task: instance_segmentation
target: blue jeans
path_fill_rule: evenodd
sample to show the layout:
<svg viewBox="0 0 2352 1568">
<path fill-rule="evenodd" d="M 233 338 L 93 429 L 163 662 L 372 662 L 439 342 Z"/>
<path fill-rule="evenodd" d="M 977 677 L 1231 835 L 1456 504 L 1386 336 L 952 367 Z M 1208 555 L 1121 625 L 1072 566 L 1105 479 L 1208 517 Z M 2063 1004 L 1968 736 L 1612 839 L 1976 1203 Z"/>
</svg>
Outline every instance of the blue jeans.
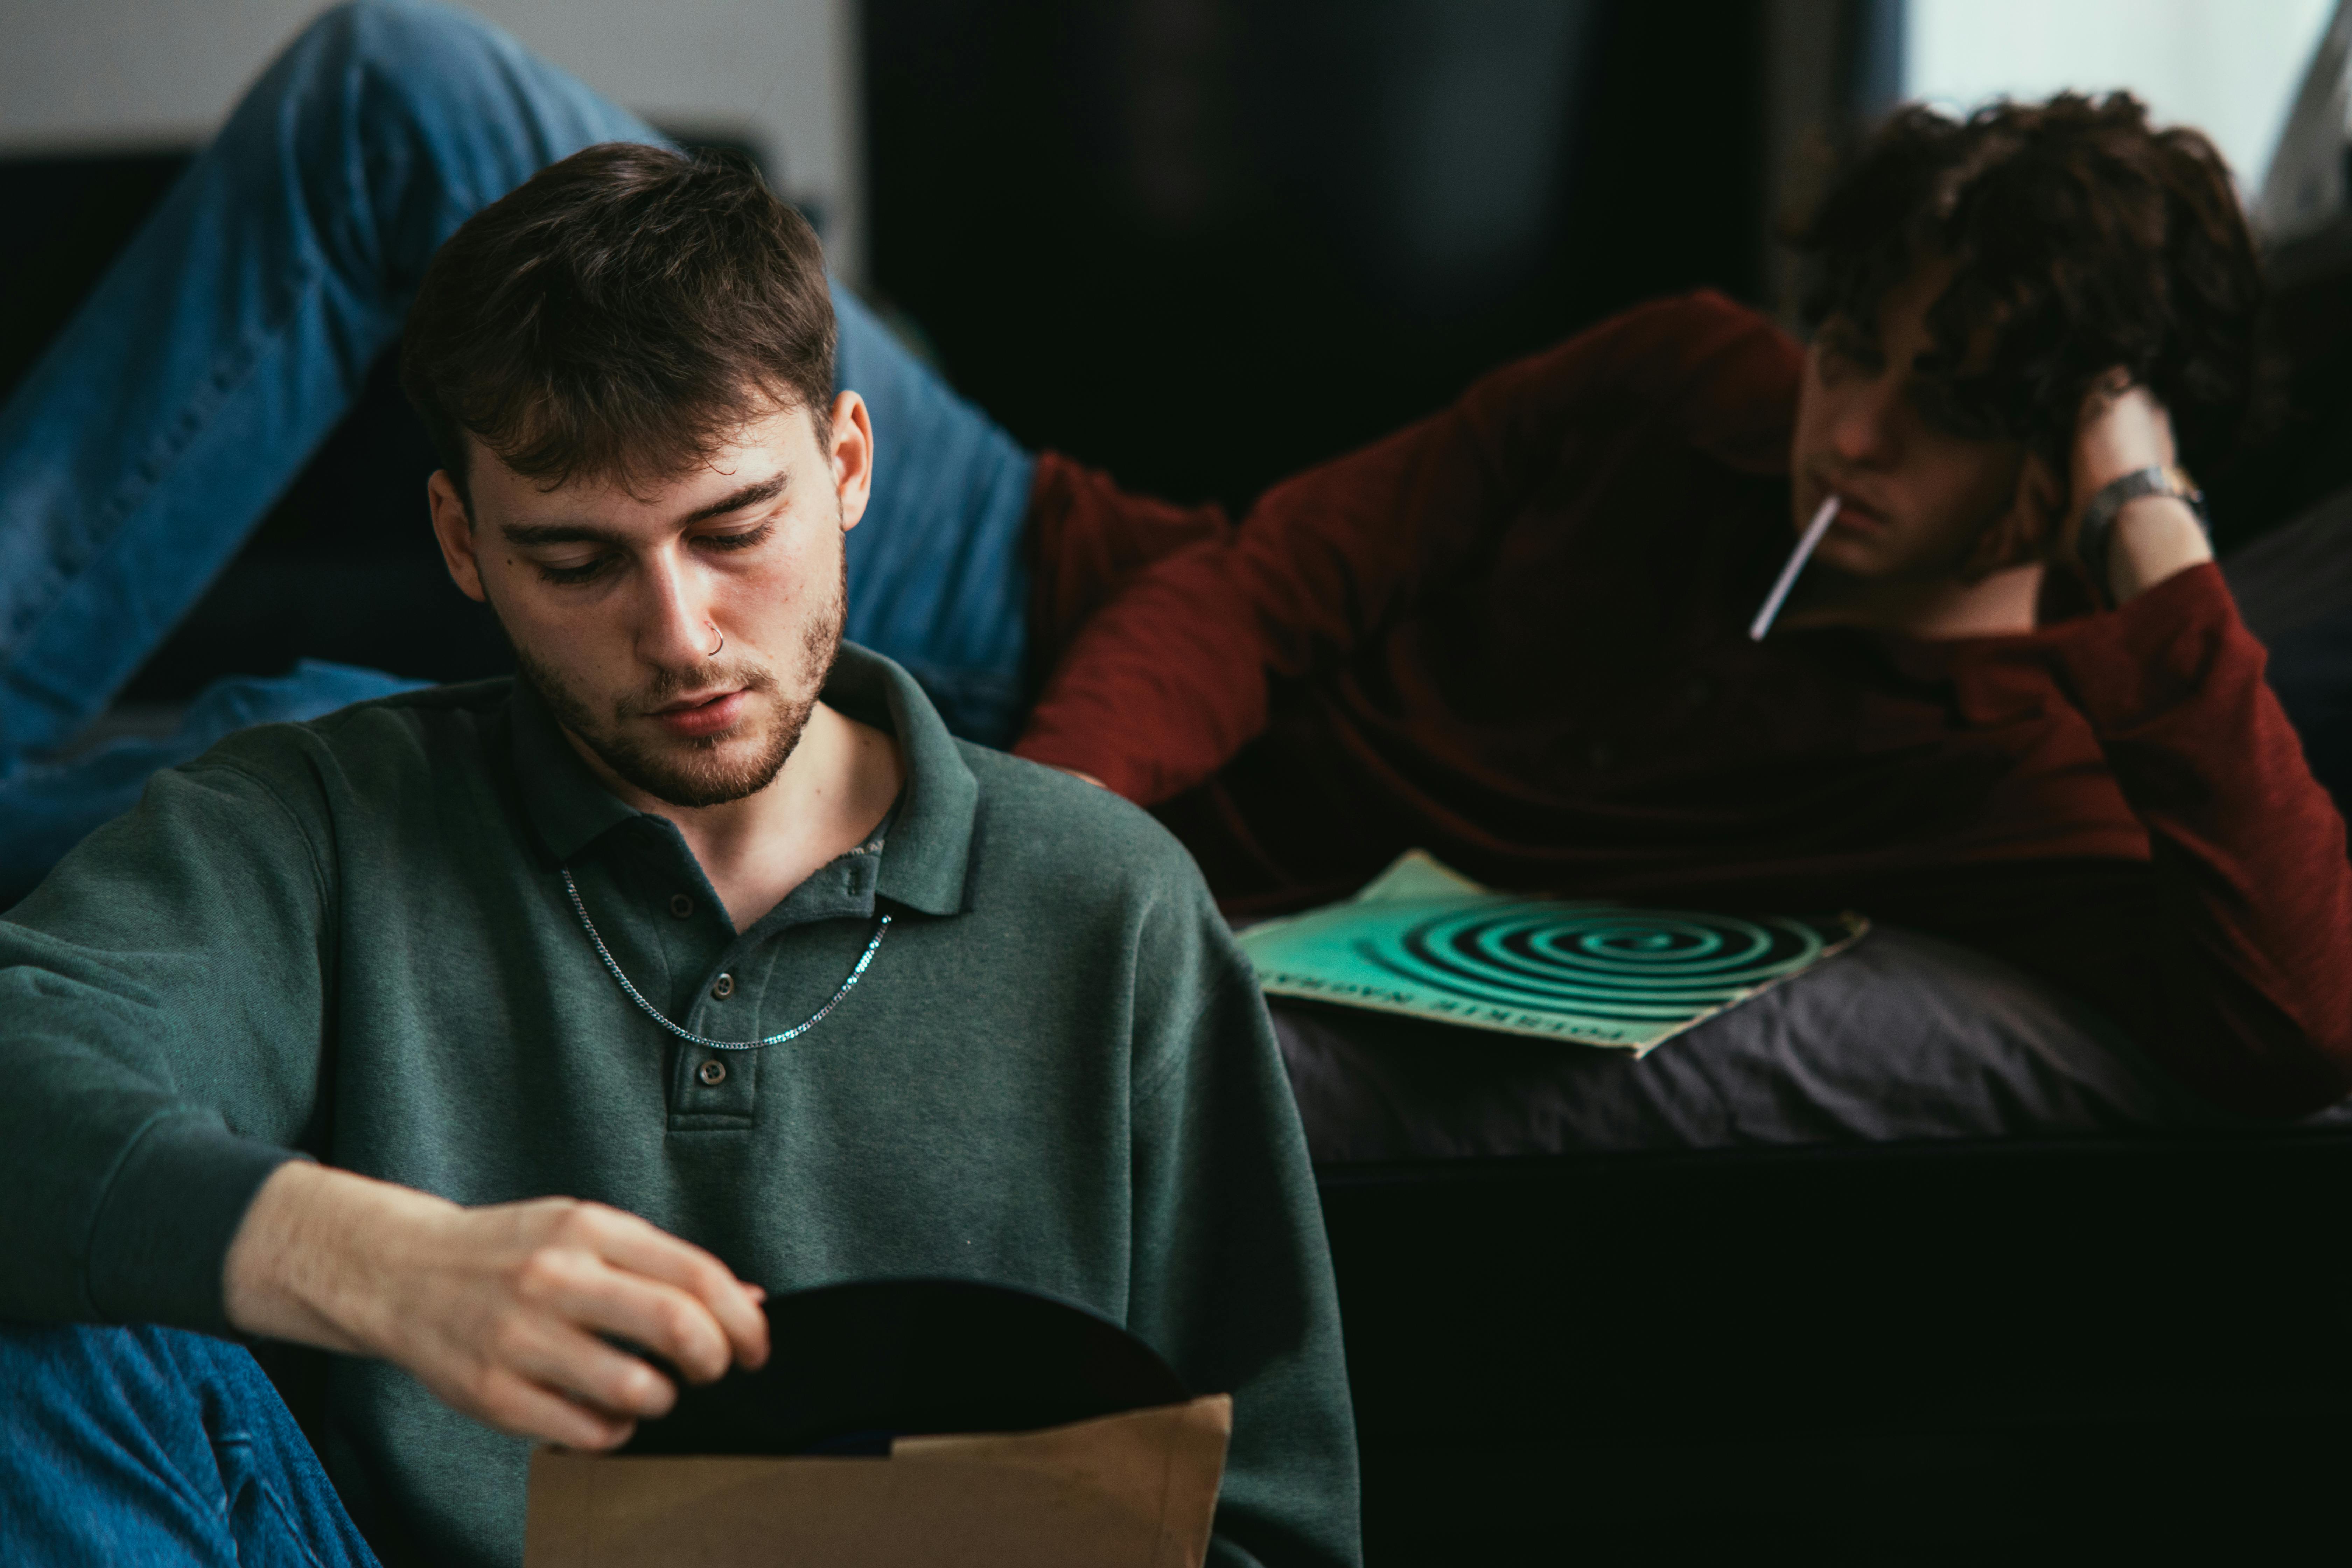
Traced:
<svg viewBox="0 0 2352 1568">
<path fill-rule="evenodd" d="M 237 1347 L 185 1331 L 158 1328 L 33 1327 L 0 1322 L 0 1559 L 15 1568 L 373 1568 L 376 1561 L 286 1407 L 252 1357 Z"/>
<path fill-rule="evenodd" d="M 395 339 L 426 259 L 460 222 L 547 163 L 601 141 L 661 141 L 648 127 L 467 14 L 420 0 L 359 0 L 320 16 L 270 66 L 0 413 L 0 906 L 89 829 L 132 803 L 146 774 L 196 754 L 218 736 L 221 715 L 297 720 L 415 684 L 394 675 L 313 664 L 197 705 L 192 728 L 166 741 L 119 741 L 103 758 L 54 762 L 167 636 L 356 399 L 371 365 Z M 952 729 L 990 743 L 1007 743 L 1019 720 L 1026 631 L 1025 510 L 1034 458 L 906 352 L 854 295 L 837 286 L 838 384 L 866 397 L 877 432 L 877 478 L 866 520 L 848 534 L 847 637 L 906 664 L 933 695 Z"/>
</svg>

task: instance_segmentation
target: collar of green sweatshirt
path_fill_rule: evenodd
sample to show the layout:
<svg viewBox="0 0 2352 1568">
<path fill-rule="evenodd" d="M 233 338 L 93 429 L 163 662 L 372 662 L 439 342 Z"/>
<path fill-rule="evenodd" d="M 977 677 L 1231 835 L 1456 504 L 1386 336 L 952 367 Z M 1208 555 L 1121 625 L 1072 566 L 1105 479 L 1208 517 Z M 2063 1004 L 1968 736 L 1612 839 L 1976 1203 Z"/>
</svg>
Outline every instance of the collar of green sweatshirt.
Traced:
<svg viewBox="0 0 2352 1568">
<path fill-rule="evenodd" d="M 886 908 L 945 920 L 963 913 L 979 796 L 978 781 L 928 700 L 898 667 L 849 645 L 824 689 L 829 706 L 900 738 L 908 781 L 899 802 L 866 844 L 822 867 L 745 931 L 738 933 L 677 827 L 664 816 L 638 812 L 611 795 L 583 763 L 533 688 L 517 682 L 510 696 L 511 753 L 520 802 L 545 868 L 572 869 L 589 919 L 638 992 L 688 1033 L 729 1043 L 750 1042 L 799 1026 L 834 996 L 866 950 L 853 952 L 833 989 L 808 990 L 811 976 L 789 963 L 782 934 L 795 927 L 838 921 L 876 921 Z M 669 1121 L 673 1131 L 747 1125 L 756 1117 L 760 1054 L 691 1046 L 672 1051 L 669 1075 Z M 624 949 L 660 957 L 649 968 L 635 971 L 619 956 Z M 611 882 L 612 898 L 593 898 L 590 879 L 600 873 Z M 614 985 L 615 1004 L 636 1010 Z"/>
<path fill-rule="evenodd" d="M 834 912 L 872 915 L 876 897 L 929 915 L 950 917 L 962 910 L 980 786 L 956 742 L 918 687 L 896 665 L 847 644 L 824 690 L 824 700 L 836 710 L 898 737 L 907 762 L 908 789 L 893 820 L 888 866 L 883 870 L 879 852 L 846 857 L 835 866 L 857 862 L 866 875 L 859 909 Z M 568 863 L 609 832 L 647 823 L 670 838 L 701 889 L 701 912 L 723 925 L 727 921 L 675 827 L 665 819 L 639 813 L 610 794 L 583 763 L 541 699 L 526 683 L 512 691 L 512 759 L 524 812 L 549 864 Z"/>
<path fill-rule="evenodd" d="M 294 1151 L 474 1205 L 562 1194 L 631 1209 L 777 1292 L 859 1277 L 982 1278 L 1087 1304 L 1154 1343 L 1192 1387 L 1234 1394 L 1236 1423 L 1219 1529 L 1247 1555 L 1341 1563 L 1356 1552 L 1352 1429 L 1327 1255 L 1302 1137 L 1255 983 L 1183 850 L 1140 810 L 1067 776 L 955 741 L 895 664 L 845 647 L 824 699 L 900 740 L 909 776 L 886 832 L 823 868 L 749 931 L 735 932 L 675 826 L 605 793 L 530 692 L 501 682 L 425 691 L 232 737 L 198 762 L 158 776 L 137 810 L 90 837 L 0 929 L 0 1319 L 165 1321 L 221 1332 L 220 1263 L 255 1188 Z M 520 1559 L 528 1446 L 463 1419 L 383 1363 L 335 1363 L 323 1458 L 386 1560 L 508 1564 Z M 820 1025 L 785 1045 L 722 1053 L 677 1040 L 623 994 L 583 929 L 559 875 L 566 865 L 614 961 L 650 1004 L 692 1033 L 738 1042 L 798 1026 L 838 990 L 887 912 L 893 924 L 858 984 Z"/>
</svg>

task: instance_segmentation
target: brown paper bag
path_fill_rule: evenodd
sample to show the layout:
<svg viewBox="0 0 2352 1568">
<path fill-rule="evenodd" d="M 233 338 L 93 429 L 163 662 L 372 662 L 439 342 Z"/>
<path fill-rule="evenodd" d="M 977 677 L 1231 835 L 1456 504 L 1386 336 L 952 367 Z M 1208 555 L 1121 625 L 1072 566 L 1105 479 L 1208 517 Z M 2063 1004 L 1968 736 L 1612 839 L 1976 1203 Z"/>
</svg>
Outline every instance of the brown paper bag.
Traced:
<svg viewBox="0 0 2352 1568">
<path fill-rule="evenodd" d="M 1230 1396 L 1215 1395 L 1036 1432 L 899 1438 L 888 1458 L 615 1457 L 541 1448 L 530 1468 L 525 1568 L 751 1568 L 768 1564 L 843 1568 L 1197 1568 L 1204 1561 L 1231 1426 Z"/>
</svg>

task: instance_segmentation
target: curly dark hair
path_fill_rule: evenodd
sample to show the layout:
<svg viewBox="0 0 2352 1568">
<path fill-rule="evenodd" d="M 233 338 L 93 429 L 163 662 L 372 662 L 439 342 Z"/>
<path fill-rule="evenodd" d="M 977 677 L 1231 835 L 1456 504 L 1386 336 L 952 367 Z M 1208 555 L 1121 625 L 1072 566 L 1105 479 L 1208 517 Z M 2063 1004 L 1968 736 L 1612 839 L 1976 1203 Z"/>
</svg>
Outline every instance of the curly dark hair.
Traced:
<svg viewBox="0 0 2352 1568">
<path fill-rule="evenodd" d="M 2052 460 L 2061 477 L 2077 412 L 2094 380 L 2119 364 L 2168 405 L 2184 463 L 2199 472 L 2223 465 L 2239 441 L 2257 387 L 2257 322 L 2264 294 L 2253 245 L 2224 161 L 2198 131 L 2152 128 L 2141 101 L 2120 91 L 2096 100 L 2070 92 L 2039 104 L 1996 101 L 1958 121 L 1921 104 L 1902 108 L 1872 137 L 1793 240 L 1816 268 L 1803 307 L 1809 327 L 1833 314 L 1874 333 L 1882 299 L 1923 263 L 1948 258 L 1958 270 L 1926 318 L 1933 350 L 1916 365 L 1932 418 L 1960 434 L 2017 437 Z"/>
</svg>

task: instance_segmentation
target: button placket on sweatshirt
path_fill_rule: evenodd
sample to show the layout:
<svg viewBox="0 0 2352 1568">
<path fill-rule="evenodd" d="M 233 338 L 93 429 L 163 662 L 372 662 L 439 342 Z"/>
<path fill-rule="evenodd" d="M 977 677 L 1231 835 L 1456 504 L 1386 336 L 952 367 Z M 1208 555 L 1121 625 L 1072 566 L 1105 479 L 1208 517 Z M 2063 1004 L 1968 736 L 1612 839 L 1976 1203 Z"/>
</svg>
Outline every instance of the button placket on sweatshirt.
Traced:
<svg viewBox="0 0 2352 1568">
<path fill-rule="evenodd" d="M 739 1017 L 703 1016 L 709 974 L 719 972 L 746 940 L 734 932 L 719 900 L 673 824 L 646 815 L 621 827 L 605 859 L 611 889 L 622 902 L 611 923 L 624 931 L 632 954 L 657 955 L 650 965 L 641 958 L 623 959 L 623 970 L 666 1017 L 689 1032 L 720 1039 L 735 1039 Z M 673 1129 L 750 1125 L 756 1089 L 756 1052 L 718 1052 L 661 1032 L 668 1087 L 665 1112 Z M 699 990 L 691 987 L 696 976 L 703 976 Z"/>
<path fill-rule="evenodd" d="M 751 1125 L 756 1116 L 758 1082 L 762 1058 L 771 1047 L 724 1051 L 679 1040 L 672 1072 L 672 1127 L 677 1130 L 718 1130 Z M 729 1041 L 754 1040 L 780 1026 L 770 1024 L 753 989 L 736 982 L 736 972 L 764 943 L 749 934 L 734 938 L 721 950 L 715 963 L 703 967 L 693 1005 L 685 1013 L 681 1026 L 706 1038 Z"/>
<path fill-rule="evenodd" d="M 843 943 L 816 939 L 815 926 L 869 925 L 873 919 L 883 838 L 878 831 L 868 842 L 821 868 L 750 930 L 725 942 L 712 961 L 701 966 L 680 1026 L 705 1038 L 732 1042 L 759 1039 L 803 1022 L 831 996 L 863 948 L 863 936 L 834 975 L 828 960 L 814 968 L 797 949 L 837 950 Z M 753 1125 L 761 1063 L 769 1052 L 793 1050 L 798 1042 L 725 1051 L 680 1041 L 673 1060 L 670 1089 L 671 1125 L 674 1131 L 722 1131 Z"/>
</svg>

